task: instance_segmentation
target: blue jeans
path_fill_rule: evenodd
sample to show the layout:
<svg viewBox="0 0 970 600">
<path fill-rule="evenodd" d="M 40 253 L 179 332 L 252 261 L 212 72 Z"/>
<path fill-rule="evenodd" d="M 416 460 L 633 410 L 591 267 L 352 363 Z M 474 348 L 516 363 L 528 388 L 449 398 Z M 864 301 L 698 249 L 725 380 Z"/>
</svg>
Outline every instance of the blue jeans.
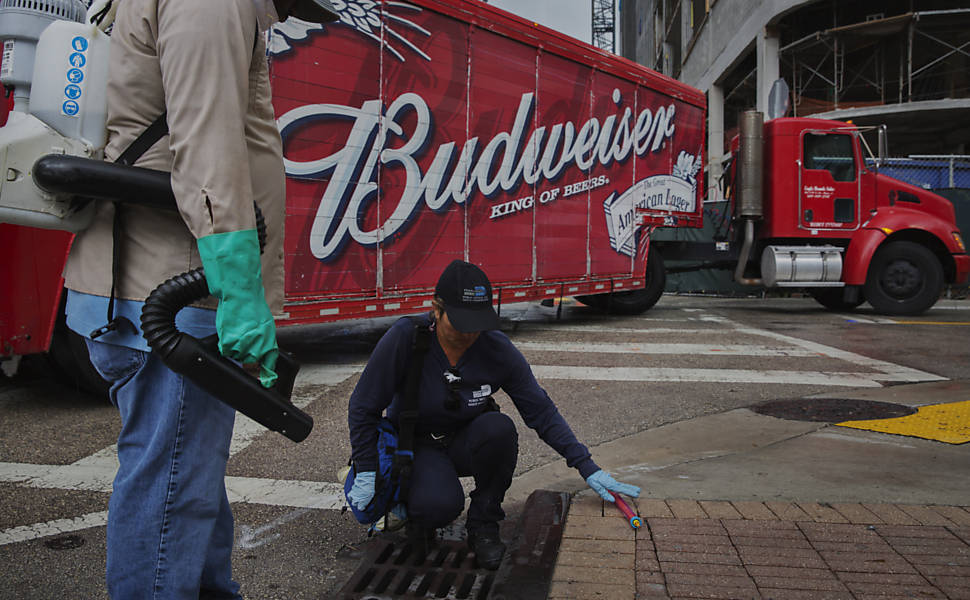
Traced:
<svg viewBox="0 0 970 600">
<path fill-rule="evenodd" d="M 231 553 L 234 539 L 233 521 L 224 481 L 235 411 L 188 380 L 168 369 L 155 354 L 122 346 L 87 340 L 92 364 L 111 385 L 110 397 L 121 413 L 122 427 L 118 442 L 119 466 L 109 504 L 107 535 L 107 583 L 110 596 L 115 600 L 176 599 L 214 598 L 240 600 L 239 585 L 231 577 Z"/>
</svg>

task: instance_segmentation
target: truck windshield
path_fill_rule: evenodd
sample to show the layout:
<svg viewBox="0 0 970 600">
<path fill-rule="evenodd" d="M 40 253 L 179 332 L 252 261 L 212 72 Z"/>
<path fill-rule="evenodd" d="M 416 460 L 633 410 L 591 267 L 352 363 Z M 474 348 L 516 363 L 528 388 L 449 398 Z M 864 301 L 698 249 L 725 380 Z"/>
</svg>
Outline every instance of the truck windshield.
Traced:
<svg viewBox="0 0 970 600">
<path fill-rule="evenodd" d="M 856 168 L 852 141 L 852 137 L 847 134 L 826 134 L 806 133 L 804 137 L 803 146 L 804 168 L 814 170 L 828 170 L 835 181 L 854 181 L 856 177 Z"/>
</svg>

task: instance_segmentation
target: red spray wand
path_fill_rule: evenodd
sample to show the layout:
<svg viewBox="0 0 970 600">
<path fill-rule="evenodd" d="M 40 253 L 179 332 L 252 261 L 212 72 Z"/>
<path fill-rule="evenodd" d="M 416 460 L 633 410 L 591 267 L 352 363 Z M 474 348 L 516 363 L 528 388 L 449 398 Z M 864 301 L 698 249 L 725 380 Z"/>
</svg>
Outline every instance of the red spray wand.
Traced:
<svg viewBox="0 0 970 600">
<path fill-rule="evenodd" d="M 615 500 L 615 504 L 620 510 L 629 520 L 630 525 L 635 529 L 639 529 L 641 526 L 641 519 L 620 496 L 619 494 L 614 492 L 613 495 Z"/>
</svg>

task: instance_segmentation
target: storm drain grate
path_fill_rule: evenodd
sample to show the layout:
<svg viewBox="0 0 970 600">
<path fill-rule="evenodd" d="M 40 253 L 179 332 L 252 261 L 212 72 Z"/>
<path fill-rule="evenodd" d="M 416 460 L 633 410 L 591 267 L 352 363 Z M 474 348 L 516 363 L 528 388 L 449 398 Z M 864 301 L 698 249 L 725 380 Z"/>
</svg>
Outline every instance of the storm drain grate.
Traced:
<svg viewBox="0 0 970 600">
<path fill-rule="evenodd" d="M 339 600 L 409 600 L 415 598 L 434 598 L 454 600 L 534 600 L 548 595 L 569 503 L 569 494 L 539 490 L 529 496 L 508 546 L 506 556 L 497 572 L 477 569 L 474 555 L 463 541 L 440 539 L 425 557 L 417 555 L 410 544 L 400 538 L 377 538 L 372 540 L 356 571 L 335 597 Z"/>
<path fill-rule="evenodd" d="M 495 572 L 481 570 L 476 567 L 474 556 L 463 542 L 439 540 L 426 556 L 417 555 L 412 546 L 405 541 L 377 539 L 370 550 L 362 559 L 361 566 L 344 587 L 338 597 L 342 600 L 384 600 L 392 598 L 439 598 L 461 600 L 483 600 L 487 597 L 495 578 Z"/>
<path fill-rule="evenodd" d="M 791 420 L 838 423 L 845 421 L 852 421 L 882 419 L 901 417 L 916 413 L 915 409 L 905 406 L 891 403 L 851 399 L 827 398 L 781 400 L 765 402 L 749 408 L 758 414 Z"/>
</svg>

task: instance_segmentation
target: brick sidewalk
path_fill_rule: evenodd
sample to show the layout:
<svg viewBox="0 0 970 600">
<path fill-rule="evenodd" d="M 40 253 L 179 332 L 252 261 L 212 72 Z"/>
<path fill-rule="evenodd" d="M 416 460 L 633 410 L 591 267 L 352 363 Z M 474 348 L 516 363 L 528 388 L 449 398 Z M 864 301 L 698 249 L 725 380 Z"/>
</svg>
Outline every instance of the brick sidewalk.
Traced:
<svg viewBox="0 0 970 600">
<path fill-rule="evenodd" d="M 572 499 L 548 599 L 553 600 L 685 598 L 792 599 L 948 598 L 970 600 L 970 507 L 879 504 L 833 504 L 770 502 L 718 502 L 644 499 L 634 502 L 646 524 L 635 532 L 616 508 L 585 492 Z"/>
</svg>

